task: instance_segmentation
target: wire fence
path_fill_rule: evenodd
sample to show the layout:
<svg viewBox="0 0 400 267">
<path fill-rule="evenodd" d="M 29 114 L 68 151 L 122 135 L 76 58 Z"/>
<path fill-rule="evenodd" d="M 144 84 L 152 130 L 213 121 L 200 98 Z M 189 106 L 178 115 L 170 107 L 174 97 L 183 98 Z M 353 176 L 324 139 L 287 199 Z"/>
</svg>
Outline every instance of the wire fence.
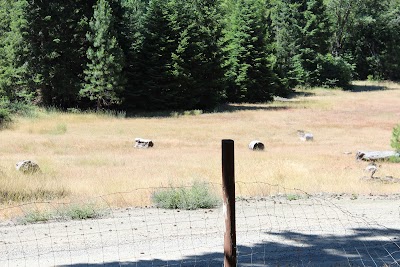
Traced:
<svg viewBox="0 0 400 267">
<path fill-rule="evenodd" d="M 141 207 L 129 207 L 129 200 L 138 195 L 149 195 L 162 188 L 147 188 L 107 195 L 75 202 L 57 203 L 53 201 L 28 203 L 0 209 L 1 218 L 11 217 L 0 222 L 0 266 L 223 266 L 224 256 L 224 218 L 222 207 L 196 210 L 171 210 L 158 208 L 153 206 Z M 236 182 L 236 222 L 237 258 L 238 266 L 400 266 L 400 233 L 399 198 L 341 196 L 337 195 L 309 195 L 302 191 L 259 182 Z M 220 192 L 222 184 L 208 184 L 213 192 Z M 255 187 L 266 193 L 255 197 L 251 193 Z M 118 203 L 119 208 L 115 208 L 116 198 Z"/>
</svg>

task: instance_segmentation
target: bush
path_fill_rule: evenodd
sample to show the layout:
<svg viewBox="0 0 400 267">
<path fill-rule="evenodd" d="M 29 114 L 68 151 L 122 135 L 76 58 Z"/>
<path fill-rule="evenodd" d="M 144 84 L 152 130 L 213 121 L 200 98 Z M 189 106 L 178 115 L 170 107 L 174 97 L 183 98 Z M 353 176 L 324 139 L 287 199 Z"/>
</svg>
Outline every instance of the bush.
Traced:
<svg viewBox="0 0 400 267">
<path fill-rule="evenodd" d="M 394 163 L 400 163 L 400 156 L 392 156 L 388 158 L 389 162 Z"/>
<path fill-rule="evenodd" d="M 335 57 L 330 54 L 327 55 L 320 58 L 320 76 L 319 80 L 320 80 L 322 86 L 331 87 L 339 87 L 346 88 L 349 86 L 352 79 L 352 75 L 355 67 L 348 63 L 344 58 L 340 57 Z"/>
<path fill-rule="evenodd" d="M 0 127 L 4 126 L 11 121 L 11 118 L 9 110 L 5 108 L 0 108 Z"/>
<path fill-rule="evenodd" d="M 219 203 L 219 199 L 216 195 L 212 193 L 207 183 L 201 182 L 196 182 L 190 187 L 179 187 L 181 188 L 173 187 L 153 193 L 152 199 L 156 206 L 160 208 L 171 209 L 183 209 L 188 210 L 212 208 L 216 207 Z"/>
<path fill-rule="evenodd" d="M 101 217 L 101 212 L 97 210 L 99 209 L 93 205 L 87 204 L 83 205 L 73 205 L 59 211 L 58 214 L 62 218 L 67 220 L 69 219 L 76 220 L 80 220 L 91 219 Z"/>
<path fill-rule="evenodd" d="M 70 206 L 66 206 L 60 209 L 53 211 L 46 211 L 36 210 L 28 211 L 22 218 L 18 218 L 18 222 L 22 224 L 30 224 L 34 223 L 47 222 L 53 220 L 82 220 L 98 218 L 102 217 L 106 213 L 98 207 L 94 205 L 90 204 L 76 205 L 77 204 Z"/>
<path fill-rule="evenodd" d="M 16 100 L 12 102 L 6 97 L 5 98 L 4 96 L 0 98 L 0 127 L 4 127 L 7 123 L 11 122 L 11 114 L 15 115 L 30 116 L 34 113 L 35 109 L 35 107 L 29 102 L 20 101 Z"/>
<path fill-rule="evenodd" d="M 34 210 L 27 212 L 24 217 L 20 218 L 18 218 L 18 222 L 21 224 L 30 224 L 44 222 L 50 221 L 52 219 L 52 215 L 51 213 L 46 211 L 45 211 Z"/>
<path fill-rule="evenodd" d="M 391 144 L 392 148 L 393 148 L 398 152 L 400 153 L 400 124 L 395 127 L 394 128 L 392 133 Z"/>
</svg>

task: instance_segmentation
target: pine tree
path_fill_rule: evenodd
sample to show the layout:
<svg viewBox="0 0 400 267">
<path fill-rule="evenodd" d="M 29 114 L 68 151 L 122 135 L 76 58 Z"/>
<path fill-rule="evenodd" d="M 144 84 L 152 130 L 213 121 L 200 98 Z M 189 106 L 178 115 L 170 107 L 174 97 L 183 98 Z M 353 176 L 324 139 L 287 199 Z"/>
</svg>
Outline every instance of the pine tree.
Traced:
<svg viewBox="0 0 400 267">
<path fill-rule="evenodd" d="M 29 100 L 29 87 L 26 75 L 26 59 L 27 45 L 23 37 L 24 32 L 26 29 L 25 11 L 26 1 L 24 0 L 13 1 L 9 0 L 1 0 L 0 3 L 0 71 L 0 97 L 5 96 L 12 101 L 24 101 Z"/>
<path fill-rule="evenodd" d="M 271 11 L 272 36 L 274 39 L 274 53 L 276 57 L 275 66 L 275 70 L 279 78 L 282 88 L 276 93 L 284 95 L 291 91 L 298 84 L 297 75 L 295 71 L 295 66 L 294 57 L 298 52 L 299 46 L 296 42 L 297 36 L 300 36 L 299 28 L 294 26 L 298 23 L 297 22 L 299 15 L 297 11 L 297 5 L 287 1 L 275 0 L 271 0 Z"/>
<path fill-rule="evenodd" d="M 176 49 L 177 45 L 173 33 L 170 21 L 170 10 L 168 4 L 165 0 L 150 0 L 144 20 L 143 45 L 143 49 L 139 56 L 139 62 L 142 73 L 141 80 L 138 90 L 140 97 L 135 105 L 137 109 L 156 110 L 164 110 L 176 107 L 174 103 L 177 93 L 174 89 L 176 84 L 174 76 L 172 72 L 172 54 Z"/>
<path fill-rule="evenodd" d="M 224 72 L 222 66 L 222 53 L 220 45 L 222 37 L 222 28 L 219 7 L 219 1 L 197 1 L 192 3 L 182 0 L 177 0 L 172 3 L 171 8 L 174 12 L 173 13 L 171 24 L 175 31 L 177 46 L 176 50 L 172 53 L 173 65 L 173 73 L 176 81 L 175 90 L 179 92 L 174 100 L 176 106 L 185 109 L 205 109 L 213 107 L 219 102 L 222 93 Z"/>
<path fill-rule="evenodd" d="M 96 103 L 96 107 L 99 109 L 121 102 L 120 95 L 123 90 L 123 79 L 122 75 L 123 63 L 123 55 L 122 50 L 119 46 L 114 29 L 112 10 L 107 0 L 98 0 L 94 10 L 94 14 L 90 24 L 91 31 L 86 35 L 91 45 L 87 52 L 89 62 L 85 71 L 85 81 L 84 88 L 80 90 L 80 95 L 88 98 Z"/>
<path fill-rule="evenodd" d="M 121 33 L 122 38 L 121 47 L 124 51 L 125 63 L 123 74 L 127 81 L 124 93 L 124 108 L 131 109 L 143 108 L 143 100 L 142 96 L 145 95 L 145 90 L 143 84 L 143 71 L 142 64 L 140 64 L 140 55 L 143 49 L 144 33 L 144 23 L 146 7 L 146 0 L 123 0 L 122 4 L 123 10 L 123 27 Z"/>
<path fill-rule="evenodd" d="M 26 11 L 28 27 L 27 33 L 24 37 L 29 46 L 29 53 L 27 63 L 29 75 L 33 81 L 32 87 L 36 90 L 41 99 L 42 104 L 64 108 L 77 105 L 79 94 L 80 86 L 83 80 L 83 69 L 87 61 L 85 54 L 88 46 L 85 35 L 88 30 L 88 20 L 93 14 L 92 7 L 95 0 L 85 0 L 67 1 L 57 0 L 51 1 L 37 0 L 28 0 Z"/>
<path fill-rule="evenodd" d="M 301 84 L 309 86 L 321 85 L 319 65 L 322 59 L 329 51 L 329 43 L 331 34 L 330 30 L 331 25 L 326 10 L 323 0 L 307 0 L 309 1 L 301 0 L 298 6 L 298 10 L 299 14 L 302 14 L 297 21 L 297 25 L 300 29 L 300 35 L 297 40 L 299 47 L 298 53 L 294 57 L 298 80 Z"/>
<path fill-rule="evenodd" d="M 229 83 L 229 87 L 227 92 L 228 100 L 234 102 L 259 102 L 270 101 L 277 88 L 277 80 L 276 76 L 272 70 L 270 55 L 272 54 L 271 41 L 266 25 L 268 25 L 266 15 L 266 2 L 259 0 L 238 0 L 234 11 L 233 20 L 234 25 L 231 30 L 233 32 L 227 35 L 231 37 L 228 51 L 230 54 L 227 63 L 229 69 L 227 73 Z"/>
</svg>

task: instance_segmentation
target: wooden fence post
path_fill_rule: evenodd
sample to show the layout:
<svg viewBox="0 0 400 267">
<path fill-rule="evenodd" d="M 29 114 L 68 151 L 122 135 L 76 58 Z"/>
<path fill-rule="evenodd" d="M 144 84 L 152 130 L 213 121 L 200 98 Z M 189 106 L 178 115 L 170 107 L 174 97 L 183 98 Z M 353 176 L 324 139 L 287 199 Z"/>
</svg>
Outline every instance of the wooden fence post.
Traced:
<svg viewBox="0 0 400 267">
<path fill-rule="evenodd" d="M 236 267 L 237 263 L 237 257 L 235 215 L 235 184 L 234 161 L 234 141 L 223 139 L 222 142 L 222 168 L 223 202 L 223 209 L 225 220 L 224 247 L 224 267 Z"/>
</svg>

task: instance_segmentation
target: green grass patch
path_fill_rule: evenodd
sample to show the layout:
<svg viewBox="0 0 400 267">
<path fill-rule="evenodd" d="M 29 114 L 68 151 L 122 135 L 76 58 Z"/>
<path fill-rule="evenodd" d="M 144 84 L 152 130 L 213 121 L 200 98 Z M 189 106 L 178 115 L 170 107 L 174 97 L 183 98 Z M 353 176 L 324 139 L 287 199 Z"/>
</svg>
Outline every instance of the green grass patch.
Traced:
<svg viewBox="0 0 400 267">
<path fill-rule="evenodd" d="M 396 151 L 400 153 L 400 124 L 393 128 L 393 129 L 391 141 L 391 145 Z"/>
<path fill-rule="evenodd" d="M 18 223 L 23 224 L 29 224 L 46 222 L 54 220 L 54 221 L 81 220 L 100 218 L 106 214 L 104 210 L 93 204 L 84 204 L 82 205 L 75 204 L 71 205 L 62 207 L 53 211 L 43 210 L 37 210 L 37 209 L 26 212 L 24 216 L 17 219 Z"/>
<path fill-rule="evenodd" d="M 74 205 L 68 206 L 58 211 L 59 215 L 62 219 L 69 220 L 79 220 L 92 219 L 97 218 L 102 216 L 102 212 L 100 212 L 100 209 L 94 205 L 90 204 L 80 205 L 75 204 L 77 205 Z"/>
<path fill-rule="evenodd" d="M 67 131 L 67 125 L 64 123 L 60 123 L 56 125 L 55 128 L 54 128 L 48 133 L 52 134 L 57 135 L 65 134 Z"/>
<path fill-rule="evenodd" d="M 52 215 L 50 212 L 44 211 L 34 210 L 26 213 L 24 217 L 19 218 L 18 221 L 21 224 L 30 224 L 35 223 L 46 222 L 52 219 Z"/>
<path fill-rule="evenodd" d="M 152 199 L 156 206 L 160 208 L 169 209 L 182 209 L 189 210 L 202 209 L 213 208 L 217 207 L 220 203 L 219 199 L 216 195 L 210 188 L 208 184 L 204 182 L 194 182 L 192 186 L 188 187 L 175 187 L 171 186 L 170 188 L 160 190 L 152 194 Z"/>
<path fill-rule="evenodd" d="M 400 156 L 393 156 L 389 157 L 388 161 L 392 163 L 400 163 Z"/>
<path fill-rule="evenodd" d="M 293 194 L 289 194 L 287 195 L 286 196 L 287 200 L 292 201 L 298 200 L 302 198 L 302 197 L 301 195 Z"/>
</svg>

